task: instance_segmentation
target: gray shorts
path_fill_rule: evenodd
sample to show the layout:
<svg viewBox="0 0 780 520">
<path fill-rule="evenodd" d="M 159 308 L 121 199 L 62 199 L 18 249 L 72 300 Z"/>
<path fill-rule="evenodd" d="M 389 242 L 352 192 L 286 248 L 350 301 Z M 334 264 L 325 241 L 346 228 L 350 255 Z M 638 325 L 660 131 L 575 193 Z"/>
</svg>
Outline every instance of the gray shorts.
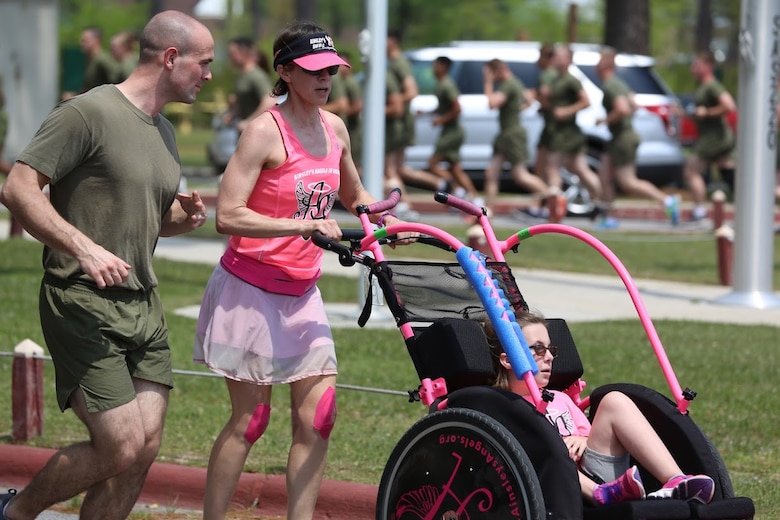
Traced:
<svg viewBox="0 0 780 520">
<path fill-rule="evenodd" d="M 581 471 L 597 483 L 602 483 L 614 481 L 628 470 L 630 466 L 630 455 L 627 453 L 622 456 L 615 456 L 605 455 L 586 447 L 580 461 L 580 467 Z"/>
</svg>

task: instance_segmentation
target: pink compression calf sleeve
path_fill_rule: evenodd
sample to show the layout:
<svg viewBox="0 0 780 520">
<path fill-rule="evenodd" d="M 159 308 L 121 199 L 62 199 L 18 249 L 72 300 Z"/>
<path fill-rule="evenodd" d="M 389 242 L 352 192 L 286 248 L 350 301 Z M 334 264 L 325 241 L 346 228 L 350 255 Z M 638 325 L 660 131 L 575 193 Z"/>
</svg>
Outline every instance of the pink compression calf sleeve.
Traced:
<svg viewBox="0 0 780 520">
<path fill-rule="evenodd" d="M 335 389 L 330 386 L 323 394 L 317 406 L 313 427 L 318 430 L 323 439 L 328 439 L 335 424 L 337 413 L 335 395 Z"/>
<path fill-rule="evenodd" d="M 266 429 L 270 419 L 270 413 L 271 409 L 269 405 L 263 404 L 257 405 L 247 426 L 247 428 L 244 434 L 244 439 L 251 445 L 257 442 Z"/>
</svg>

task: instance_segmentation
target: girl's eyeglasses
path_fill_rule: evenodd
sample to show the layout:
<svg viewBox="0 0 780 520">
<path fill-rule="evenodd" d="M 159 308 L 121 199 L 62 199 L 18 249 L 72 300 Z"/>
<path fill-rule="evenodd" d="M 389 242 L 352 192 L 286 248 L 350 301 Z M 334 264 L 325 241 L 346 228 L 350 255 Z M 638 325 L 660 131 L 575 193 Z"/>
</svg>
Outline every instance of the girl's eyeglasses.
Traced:
<svg viewBox="0 0 780 520">
<path fill-rule="evenodd" d="M 324 69 L 314 70 L 309 70 L 299 67 L 306 73 L 313 76 L 317 76 L 321 75 L 323 71 L 327 71 L 330 76 L 333 76 L 337 74 L 339 70 L 339 65 L 333 65 Z"/>
<path fill-rule="evenodd" d="M 559 350 L 557 346 L 552 345 L 548 346 L 538 343 L 537 344 L 529 345 L 529 348 L 532 349 L 537 356 L 542 357 L 545 355 L 546 351 L 549 351 L 553 358 L 557 358 Z"/>
</svg>

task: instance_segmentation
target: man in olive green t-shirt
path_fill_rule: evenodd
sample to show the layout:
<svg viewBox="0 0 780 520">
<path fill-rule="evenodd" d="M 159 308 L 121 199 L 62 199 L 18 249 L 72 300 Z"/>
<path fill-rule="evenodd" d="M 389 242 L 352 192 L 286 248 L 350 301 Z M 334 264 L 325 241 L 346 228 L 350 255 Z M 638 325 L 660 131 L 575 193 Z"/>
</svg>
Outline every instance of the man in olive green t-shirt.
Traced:
<svg viewBox="0 0 780 520">
<path fill-rule="evenodd" d="M 615 184 L 627 195 L 654 200 L 663 207 L 672 224 L 677 224 L 679 220 L 679 203 L 675 196 L 666 194 L 649 181 L 636 177 L 636 155 L 640 142 L 639 135 L 633 130 L 632 121 L 634 111 L 633 94 L 626 83 L 617 76 L 615 63 L 616 51 L 609 47 L 602 49 L 596 71 L 602 83 L 601 88 L 604 94 L 602 102 L 605 112 L 605 117 L 597 120 L 597 124 L 607 124 L 611 137 L 602 153 L 599 172 L 601 179 L 603 192 L 604 214 L 596 227 L 606 229 L 617 227 L 617 220 L 610 216 L 611 206 L 615 199 Z"/>
<path fill-rule="evenodd" d="M 717 165 L 723 181 L 728 183 L 733 192 L 735 164 L 732 155 L 735 144 L 735 137 L 725 117 L 737 107 L 732 96 L 714 76 L 715 56 L 710 52 L 702 52 L 697 55 L 691 66 L 691 71 L 699 86 L 694 96 L 695 110 L 694 115 L 698 132 L 697 140 L 694 146 L 694 153 L 687 158 L 684 168 L 684 179 L 695 205 L 692 211 L 691 220 L 696 221 L 706 217 L 706 209 L 704 205 L 706 198 L 707 188 L 702 171 L 713 163 Z"/>
<path fill-rule="evenodd" d="M 97 86 L 109 83 L 114 83 L 117 76 L 116 69 L 117 65 L 108 52 L 102 48 L 102 33 L 100 29 L 96 27 L 89 27 L 82 32 L 80 39 L 80 46 L 86 57 L 86 65 L 81 92 L 85 92 Z"/>
<path fill-rule="evenodd" d="M 549 187 L 541 178 L 530 173 L 526 167 L 528 154 L 525 129 L 520 124 L 521 110 L 528 105 L 531 97 L 520 80 L 514 75 L 505 62 L 498 59 L 492 59 L 483 67 L 483 90 L 491 110 L 498 109 L 498 115 L 500 130 L 493 143 L 493 154 L 485 172 L 485 201 L 487 209 L 492 209 L 499 190 L 499 179 L 504 163 L 508 162 L 511 167 L 513 181 L 535 195 L 545 198 L 550 194 Z"/>
<path fill-rule="evenodd" d="M 534 167 L 534 171 L 537 175 L 545 176 L 547 160 L 551 138 L 552 128 L 552 113 L 550 107 L 550 88 L 558 73 L 556 69 L 552 65 L 552 59 L 555 48 L 553 44 L 545 43 L 540 47 L 537 65 L 539 72 L 538 82 L 536 90 L 536 97 L 540 106 L 539 111 L 543 118 L 544 124 L 537 143 L 537 153 Z"/>
<path fill-rule="evenodd" d="M 552 115 L 551 137 L 547 165 L 547 181 L 555 189 L 560 190 L 562 186 L 560 170 L 563 165 L 571 172 L 577 175 L 587 189 L 592 200 L 598 204 L 601 197 L 601 185 L 598 175 L 591 171 L 587 163 L 585 154 L 586 138 L 576 122 L 576 114 L 590 105 L 590 100 L 580 81 L 568 72 L 572 61 L 572 51 L 567 45 L 557 45 L 554 50 L 552 62 L 558 74 L 550 87 L 550 108 Z"/>
<path fill-rule="evenodd" d="M 153 17 L 142 31 L 139 64 L 123 83 L 97 87 L 54 108 L 12 168 L 0 192 L 1 201 L 44 246 L 44 275 L 39 300 L 41 328 L 55 368 L 57 401 L 62 409 L 70 407 L 86 427 L 90 440 L 65 447 L 20 492 L 0 495 L 6 518 L 33 518 L 51 506 L 85 492 L 80 513 L 81 518 L 125 519 L 130 513 L 160 446 L 172 377 L 168 331 L 152 265 L 152 256 L 159 237 L 189 232 L 205 223 L 206 209 L 198 194 L 177 194 L 181 170 L 172 125 L 160 112 L 168 102 L 193 103 L 203 83 L 211 79 L 210 65 L 214 57 L 214 41 L 207 27 L 179 11 L 165 11 Z M 41 192 L 48 184 L 50 197 Z"/>
<path fill-rule="evenodd" d="M 223 123 L 236 125 L 239 131 L 243 131 L 250 120 L 274 105 L 275 101 L 271 95 L 272 85 L 269 75 L 258 65 L 257 54 L 254 41 L 250 38 L 238 36 L 230 40 L 228 46 L 228 51 L 230 62 L 237 71 L 234 90 L 236 101 L 235 110 L 229 112 L 223 118 Z"/>
<path fill-rule="evenodd" d="M 459 101 L 460 92 L 455 82 L 449 75 L 452 62 L 449 58 L 442 56 L 435 59 L 432 65 L 433 74 L 437 81 L 435 91 L 437 99 L 437 106 L 433 113 L 432 126 L 440 128 L 440 133 L 435 144 L 434 152 L 429 159 L 428 166 L 429 170 L 440 177 L 449 181 L 455 189 L 455 195 L 461 197 L 468 197 L 478 206 L 484 204 L 470 179 L 461 166 L 460 150 L 465 138 L 465 132 L 459 121 L 461 109 Z M 450 168 L 446 169 L 441 167 L 441 163 L 447 163 Z"/>
</svg>

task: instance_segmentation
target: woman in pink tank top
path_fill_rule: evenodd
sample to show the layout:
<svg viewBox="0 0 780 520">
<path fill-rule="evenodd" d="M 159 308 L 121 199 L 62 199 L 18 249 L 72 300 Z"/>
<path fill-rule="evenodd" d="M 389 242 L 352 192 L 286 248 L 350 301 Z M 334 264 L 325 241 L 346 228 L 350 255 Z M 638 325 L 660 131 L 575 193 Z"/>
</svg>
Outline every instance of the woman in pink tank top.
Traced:
<svg viewBox="0 0 780 520">
<path fill-rule="evenodd" d="M 322 252 L 309 238 L 315 230 L 334 240 L 342 237 L 338 223 L 328 217 L 337 196 L 343 205 L 354 213 L 357 206 L 376 202 L 364 188 L 351 157 L 349 135 L 341 118 L 318 108 L 327 101 L 332 79 L 341 66 L 350 66 L 337 55 L 332 39 L 319 26 L 306 22 L 295 22 L 280 33 L 274 43 L 274 70 L 280 75 L 272 95 L 287 95 L 287 100 L 249 122 L 224 173 L 217 204 L 217 230 L 230 236 L 229 246 L 209 281 L 201 307 L 193 358 L 224 376 L 232 404 L 232 415 L 212 446 L 204 504 L 204 519 L 224 518 L 250 448 L 264 432 L 269 420 L 272 384 L 290 383 L 293 435 L 287 469 L 288 519 L 312 519 L 326 458 L 328 438 L 336 420 L 335 390 L 336 372 L 335 349 L 322 299 L 315 283 L 320 273 Z M 383 221 L 388 224 L 398 221 L 388 212 Z"/>
</svg>

